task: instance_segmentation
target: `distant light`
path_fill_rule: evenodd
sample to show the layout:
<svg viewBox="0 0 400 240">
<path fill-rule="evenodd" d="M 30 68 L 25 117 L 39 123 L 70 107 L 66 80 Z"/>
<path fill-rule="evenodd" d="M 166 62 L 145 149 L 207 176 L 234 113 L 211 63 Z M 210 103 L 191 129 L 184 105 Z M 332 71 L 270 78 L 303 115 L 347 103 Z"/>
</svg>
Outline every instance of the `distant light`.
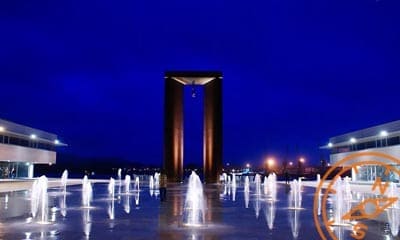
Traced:
<svg viewBox="0 0 400 240">
<path fill-rule="evenodd" d="M 273 158 L 269 158 L 268 160 L 267 158 L 267 163 L 268 167 L 271 167 L 275 165 L 275 160 Z"/>
<path fill-rule="evenodd" d="M 292 166 L 293 164 L 293 162 L 289 162 L 289 165 Z"/>
<path fill-rule="evenodd" d="M 329 149 L 330 148 L 334 145 L 330 142 L 328 144 Z"/>
<path fill-rule="evenodd" d="M 331 164 L 329 163 L 327 163 L 327 166 L 331 166 Z"/>
<path fill-rule="evenodd" d="M 2 126 L 0 126 L 0 132 L 6 131 L 4 130 L 6 129 Z"/>
<path fill-rule="evenodd" d="M 306 162 L 304 161 L 306 160 L 302 157 L 298 160 L 302 163 Z"/>
<path fill-rule="evenodd" d="M 30 137 L 32 139 L 36 139 L 38 137 L 34 134 L 31 134 Z"/>
<path fill-rule="evenodd" d="M 350 143 L 356 143 L 358 141 L 353 137 L 351 138 L 350 139 Z"/>
<path fill-rule="evenodd" d="M 54 144 L 58 145 L 60 143 L 58 139 L 56 139 L 55 141 L 54 139 Z"/>
<path fill-rule="evenodd" d="M 28 162 L 27 161 L 26 166 L 29 166 L 31 164 Z"/>
<path fill-rule="evenodd" d="M 380 133 L 380 136 L 383 137 L 387 137 L 388 136 L 388 132 L 384 130 L 383 129 Z"/>
<path fill-rule="evenodd" d="M 246 168 L 250 168 L 250 164 L 248 162 L 246 165 Z"/>
</svg>

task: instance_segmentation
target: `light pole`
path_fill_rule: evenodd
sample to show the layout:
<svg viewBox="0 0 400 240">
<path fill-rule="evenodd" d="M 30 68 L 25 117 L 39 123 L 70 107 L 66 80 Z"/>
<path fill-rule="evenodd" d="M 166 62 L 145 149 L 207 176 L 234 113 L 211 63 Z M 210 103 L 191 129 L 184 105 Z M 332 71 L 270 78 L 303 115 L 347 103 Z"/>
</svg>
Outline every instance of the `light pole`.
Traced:
<svg viewBox="0 0 400 240">
<path fill-rule="evenodd" d="M 298 166 L 299 169 L 298 170 L 299 175 L 302 175 L 304 173 L 303 168 L 304 162 L 305 164 L 305 159 L 304 157 L 300 157 L 299 159 Z"/>
<path fill-rule="evenodd" d="M 272 170 L 275 165 L 275 160 L 272 158 L 268 158 L 266 161 L 267 169 L 267 173 L 273 172 L 272 171 Z"/>
</svg>

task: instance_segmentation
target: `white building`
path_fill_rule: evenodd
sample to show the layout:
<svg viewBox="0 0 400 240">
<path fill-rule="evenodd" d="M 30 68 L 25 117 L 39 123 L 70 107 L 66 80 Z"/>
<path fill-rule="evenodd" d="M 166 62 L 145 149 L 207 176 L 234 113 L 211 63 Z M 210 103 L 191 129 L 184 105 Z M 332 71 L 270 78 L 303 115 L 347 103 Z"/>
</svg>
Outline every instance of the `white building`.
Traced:
<svg viewBox="0 0 400 240">
<path fill-rule="evenodd" d="M 356 131 L 330 138 L 329 144 L 320 148 L 330 149 L 330 161 L 332 165 L 351 154 L 361 152 L 375 152 L 384 153 L 400 159 L 400 120 L 396 121 Z M 363 165 L 357 168 L 357 174 L 353 168 L 352 175 L 352 179 L 356 181 L 374 181 L 377 176 L 381 177 L 383 181 L 390 181 L 399 182 L 399 176 L 393 172 L 388 175 L 383 174 L 386 168 L 379 165 Z M 357 161 L 374 160 L 363 156 L 355 159 L 345 164 L 346 167 Z M 385 159 L 377 159 L 377 160 L 386 162 L 393 166 L 400 168 L 400 166 L 395 164 Z"/>
<path fill-rule="evenodd" d="M 58 142 L 57 135 L 11 122 L 6 120 L 0 119 L 0 178 L 23 178 L 25 177 L 32 178 L 34 173 L 34 164 L 56 164 L 56 146 L 65 146 L 65 144 Z"/>
</svg>

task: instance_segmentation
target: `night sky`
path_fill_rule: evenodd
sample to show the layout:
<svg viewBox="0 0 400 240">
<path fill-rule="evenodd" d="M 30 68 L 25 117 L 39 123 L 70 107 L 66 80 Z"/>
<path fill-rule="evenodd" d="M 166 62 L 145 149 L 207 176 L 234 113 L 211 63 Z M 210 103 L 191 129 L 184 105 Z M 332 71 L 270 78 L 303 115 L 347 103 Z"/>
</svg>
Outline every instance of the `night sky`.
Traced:
<svg viewBox="0 0 400 240">
<path fill-rule="evenodd" d="M 163 148 L 163 128 L 164 70 L 217 70 L 223 72 L 223 92 L 224 162 L 260 164 L 268 155 L 281 159 L 288 152 L 291 160 L 303 155 L 308 162 L 317 163 L 324 152 L 318 147 L 327 143 L 329 137 L 378 124 L 400 119 L 399 103 L 400 81 L 400 2 L 395 0 L 295 0 L 233 1 L 203 0 L 199 1 L 113 1 L 92 0 L 84 1 L 0 1 L 0 87 L 1 91 L 0 118 L 56 133 L 69 146 L 59 151 L 83 157 L 120 157 L 130 162 L 161 164 Z M 202 91 L 198 88 L 199 98 L 190 98 L 191 90 L 188 86 L 185 99 L 186 163 L 201 163 Z"/>
</svg>

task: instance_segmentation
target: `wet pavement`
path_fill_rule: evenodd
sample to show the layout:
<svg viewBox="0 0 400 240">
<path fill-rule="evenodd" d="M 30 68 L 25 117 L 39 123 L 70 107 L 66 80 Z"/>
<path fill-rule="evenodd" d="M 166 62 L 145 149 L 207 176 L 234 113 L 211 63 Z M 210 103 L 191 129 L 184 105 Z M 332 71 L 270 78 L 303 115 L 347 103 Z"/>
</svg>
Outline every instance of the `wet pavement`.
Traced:
<svg viewBox="0 0 400 240">
<path fill-rule="evenodd" d="M 187 227 L 182 224 L 183 209 L 185 200 L 186 185 L 182 184 L 168 185 L 167 202 L 160 202 L 157 190 L 150 190 L 145 186 L 138 192 L 132 191 L 128 194 L 123 193 L 123 186 L 121 192 L 117 184 L 115 200 L 108 197 L 107 184 L 97 182 L 94 186 L 94 198 L 91 208 L 81 208 L 81 186 L 69 186 L 65 196 L 61 189 L 55 188 L 49 189 L 49 224 L 38 224 L 35 219 L 31 219 L 30 208 L 30 191 L 20 191 L 0 193 L 0 239 L 148 239 L 272 239 L 302 239 L 306 240 L 321 239 L 317 232 L 313 217 L 313 200 L 315 188 L 304 186 L 302 194 L 302 209 L 288 209 L 289 188 L 283 184 L 278 184 L 277 191 L 277 201 L 269 201 L 262 195 L 256 195 L 252 186 L 249 193 L 244 191 L 243 185 L 239 184 L 236 189 L 226 185 L 207 185 L 204 190 L 206 201 L 205 225 L 200 227 Z M 368 225 L 368 232 L 365 239 L 399 239 L 391 237 L 389 225 L 384 215 L 380 221 L 372 220 L 364 222 Z M 334 231 L 338 239 L 351 239 L 351 226 L 335 227 Z"/>
</svg>

